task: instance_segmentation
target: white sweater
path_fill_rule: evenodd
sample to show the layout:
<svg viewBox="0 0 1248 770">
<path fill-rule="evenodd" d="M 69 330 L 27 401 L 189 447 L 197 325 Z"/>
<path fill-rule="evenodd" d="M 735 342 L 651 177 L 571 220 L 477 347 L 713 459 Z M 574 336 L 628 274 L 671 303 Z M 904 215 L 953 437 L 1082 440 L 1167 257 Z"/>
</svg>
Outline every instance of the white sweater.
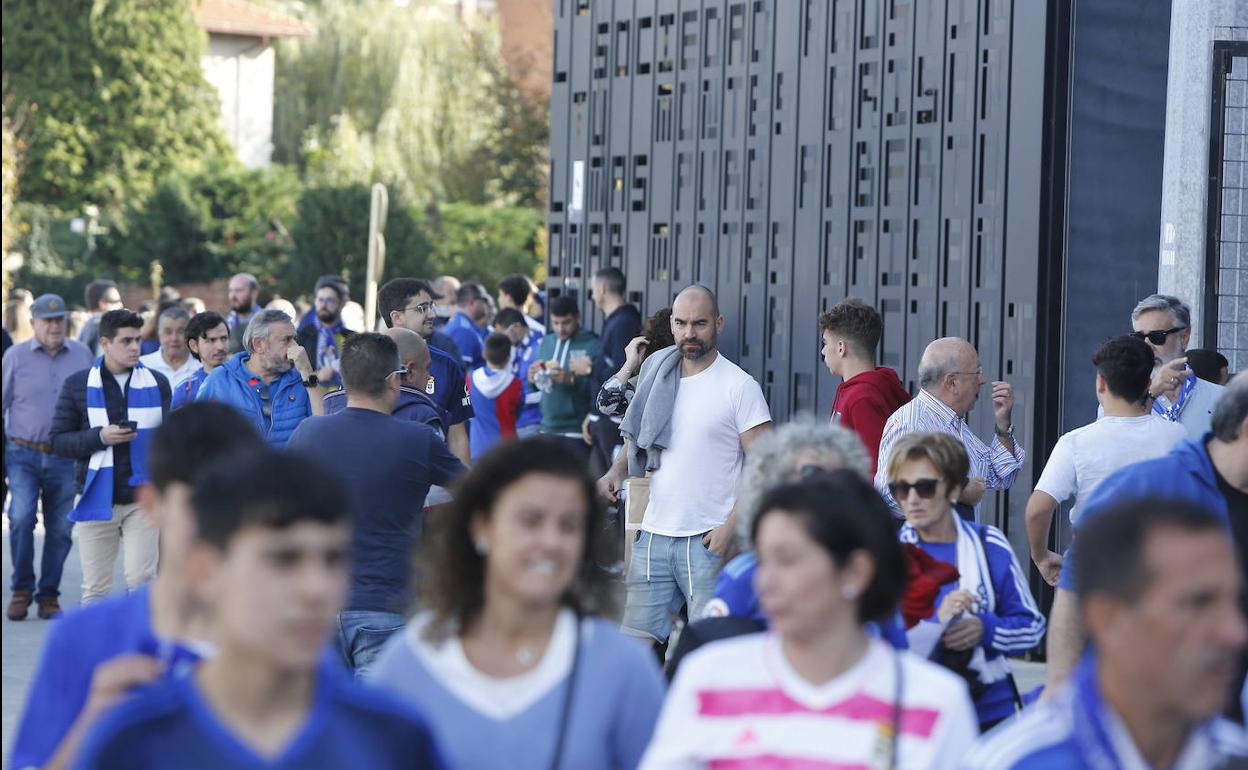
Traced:
<svg viewBox="0 0 1248 770">
<path fill-rule="evenodd" d="M 963 681 L 947 671 L 875 639 L 864 657 L 847 672 L 822 686 L 812 685 L 795 672 L 784 657 L 778 637 L 768 632 L 716 642 L 697 651 L 682 663 L 662 711 L 653 740 L 642 761 L 641 770 L 740 769 L 755 767 L 850 768 L 888 768 L 898 662 L 903 673 L 897 770 L 934 770 L 955 767 L 979 735 L 976 715 Z"/>
</svg>

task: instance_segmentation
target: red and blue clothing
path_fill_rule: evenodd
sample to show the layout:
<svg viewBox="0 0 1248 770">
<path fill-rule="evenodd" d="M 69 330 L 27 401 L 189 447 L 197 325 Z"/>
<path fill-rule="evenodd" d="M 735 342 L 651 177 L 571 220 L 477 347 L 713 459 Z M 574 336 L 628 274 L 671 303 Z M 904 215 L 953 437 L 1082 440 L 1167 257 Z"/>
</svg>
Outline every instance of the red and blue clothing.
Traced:
<svg viewBox="0 0 1248 770">
<path fill-rule="evenodd" d="M 471 457 L 475 460 L 486 453 L 499 442 L 516 436 L 517 423 L 524 400 L 522 381 L 509 369 L 497 370 L 484 366 L 474 370 L 467 384 L 474 415 L 470 430 Z"/>
</svg>

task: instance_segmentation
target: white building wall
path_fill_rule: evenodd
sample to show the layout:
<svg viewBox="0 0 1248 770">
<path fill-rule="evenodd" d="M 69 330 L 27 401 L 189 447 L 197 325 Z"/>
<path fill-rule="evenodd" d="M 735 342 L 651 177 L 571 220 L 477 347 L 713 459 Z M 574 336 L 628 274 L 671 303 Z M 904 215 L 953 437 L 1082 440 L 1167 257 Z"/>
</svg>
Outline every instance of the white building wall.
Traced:
<svg viewBox="0 0 1248 770">
<path fill-rule="evenodd" d="M 208 81 L 216 87 L 221 101 L 221 118 L 223 127 L 241 161 L 249 167 L 261 167 L 270 164 L 272 152 L 275 51 L 267 41 L 253 37 L 211 34 L 207 53 L 202 60 L 203 71 Z"/>
</svg>

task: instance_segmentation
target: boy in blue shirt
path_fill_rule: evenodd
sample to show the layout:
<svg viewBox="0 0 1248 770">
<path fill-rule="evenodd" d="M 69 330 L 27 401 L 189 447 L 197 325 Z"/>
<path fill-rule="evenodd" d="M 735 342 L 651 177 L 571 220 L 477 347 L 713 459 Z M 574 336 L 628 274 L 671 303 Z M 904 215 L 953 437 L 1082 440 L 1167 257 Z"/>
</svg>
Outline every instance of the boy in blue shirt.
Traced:
<svg viewBox="0 0 1248 770">
<path fill-rule="evenodd" d="M 323 650 L 349 587 L 351 526 L 347 497 L 331 471 L 296 453 L 263 449 L 218 461 L 198 478 L 192 497 L 198 536 L 187 555 L 192 594 L 210 610 L 216 654 L 198 665 L 191 676 L 161 682 L 112 709 L 89 733 L 73 766 L 81 769 L 228 768 L 442 768 L 441 758 L 422 719 L 402 705 L 361 687 L 324 660 Z"/>
<path fill-rule="evenodd" d="M 501 441 L 516 437 L 517 420 L 524 400 L 522 382 L 511 369 L 512 347 L 510 339 L 506 335 L 496 332 L 489 335 L 485 342 L 486 365 L 474 370 L 469 381 L 469 394 L 475 415 L 471 425 L 470 443 L 474 462 Z"/>
<path fill-rule="evenodd" d="M 517 435 L 522 437 L 536 433 L 540 429 L 541 419 L 541 391 L 531 386 L 529 378 L 529 370 L 536 360 L 536 354 L 544 333 L 529 326 L 524 315 L 516 308 L 506 308 L 499 311 L 495 318 L 494 330 L 506 334 L 513 346 L 512 371 L 521 381 L 524 394 L 524 401 L 517 423 Z"/>
<path fill-rule="evenodd" d="M 189 612 L 184 562 L 196 529 L 189 507 L 191 484 L 199 469 L 221 456 L 261 447 L 260 437 L 246 418 L 223 403 L 192 403 L 170 415 L 154 433 L 149 453 L 150 482 L 137 490 L 139 503 L 160 530 L 161 567 L 154 580 L 136 591 L 69 612 L 49 629 L 13 746 L 9 765 L 14 768 L 65 768 L 87 732 L 103 712 L 132 687 L 147 684 L 197 658 L 202 645 L 187 640 L 207 638 L 204 618 Z"/>
</svg>

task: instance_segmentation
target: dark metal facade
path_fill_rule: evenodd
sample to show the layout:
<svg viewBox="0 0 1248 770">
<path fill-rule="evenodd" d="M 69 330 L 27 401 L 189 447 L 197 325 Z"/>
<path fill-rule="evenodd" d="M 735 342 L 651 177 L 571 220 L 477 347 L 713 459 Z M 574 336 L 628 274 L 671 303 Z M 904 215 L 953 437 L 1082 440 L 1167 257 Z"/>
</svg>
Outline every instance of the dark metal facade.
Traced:
<svg viewBox="0 0 1248 770">
<path fill-rule="evenodd" d="M 819 359 L 818 313 L 848 295 L 874 303 L 886 321 L 879 361 L 895 368 L 914 392 L 918 359 L 927 342 L 944 335 L 966 336 L 979 350 L 986 375 L 1016 385 L 1015 425 L 1024 445 L 1033 450 L 1040 260 L 1041 165 L 1047 3 L 1018 0 L 555 0 L 548 291 L 579 296 L 588 319 L 595 319 L 587 290 L 594 271 L 609 264 L 625 270 L 631 297 L 647 314 L 670 304 L 675 291 L 694 281 L 716 289 L 727 323 L 720 349 L 758 378 L 778 419 L 805 410 L 827 415 L 836 385 Z M 1033 473 L 1030 461 L 1011 496 L 988 501 L 987 511 L 1021 543 L 1021 515 Z M 991 404 L 986 391 L 971 420 L 982 436 L 991 436 Z"/>
<path fill-rule="evenodd" d="M 1248 40 L 1217 42 L 1214 47 L 1213 88 L 1211 112 L 1210 184 L 1208 202 L 1209 229 L 1207 234 L 1206 311 L 1205 329 L 1216 330 L 1216 345 L 1211 345 L 1228 357 L 1231 373 L 1248 370 Z"/>
</svg>

